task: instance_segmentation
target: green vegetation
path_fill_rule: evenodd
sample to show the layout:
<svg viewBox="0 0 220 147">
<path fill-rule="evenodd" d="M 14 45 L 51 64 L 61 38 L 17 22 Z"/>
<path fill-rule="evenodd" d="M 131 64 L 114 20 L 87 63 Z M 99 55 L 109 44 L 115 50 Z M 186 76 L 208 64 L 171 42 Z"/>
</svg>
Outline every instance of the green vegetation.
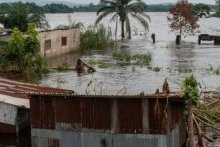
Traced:
<svg viewBox="0 0 220 147">
<path fill-rule="evenodd" d="M 220 0 L 215 0 L 215 1 L 218 6 L 218 10 L 220 11 Z"/>
<path fill-rule="evenodd" d="M 100 7 L 97 12 L 97 18 L 95 24 L 98 24 L 101 20 L 107 16 L 112 15 L 110 21 L 116 22 L 116 25 L 118 25 L 118 20 L 120 21 L 121 27 L 121 37 L 122 39 L 125 38 L 125 31 L 128 35 L 127 38 L 130 39 L 131 37 L 131 28 L 129 15 L 133 17 L 135 19 L 147 30 L 148 30 L 148 24 L 147 20 L 151 21 L 150 20 L 150 17 L 145 13 L 144 12 L 145 3 L 141 1 L 135 0 L 125 0 L 127 1 L 119 0 L 111 0 L 113 1 L 105 0 L 101 0 L 100 3 Z M 126 31 L 125 29 L 126 27 Z"/>
<path fill-rule="evenodd" d="M 210 6 L 202 3 L 198 3 L 200 4 L 195 4 L 193 7 L 193 9 L 195 13 L 196 14 L 200 16 L 201 18 L 204 13 L 205 16 L 210 14 L 211 8 L 209 7 Z"/>
<path fill-rule="evenodd" d="M 111 65 L 110 64 L 100 60 L 90 60 L 89 59 L 88 64 L 93 65 L 98 65 L 99 68 L 109 68 Z"/>
<path fill-rule="evenodd" d="M 218 76 L 219 74 L 220 76 L 220 67 L 215 68 L 211 65 L 209 63 L 209 67 L 205 69 L 206 71 L 210 73 L 210 72 Z"/>
<path fill-rule="evenodd" d="M 40 56 L 39 51 L 40 53 L 40 45 L 39 41 L 37 37 L 38 33 L 35 29 L 35 25 L 33 24 L 29 24 L 27 30 L 27 34 L 22 34 L 22 32 L 16 28 L 13 31 L 11 40 L 0 50 L 0 68 L 1 70 L 6 72 L 15 71 L 24 74 L 32 73 L 36 73 L 40 74 L 48 72 L 44 59 Z"/>
<path fill-rule="evenodd" d="M 66 63 L 62 63 L 64 64 L 58 66 L 57 71 L 61 72 L 66 71 L 70 69 L 70 65 Z"/>
<path fill-rule="evenodd" d="M 178 66 L 178 68 L 176 70 L 180 73 L 191 73 L 193 71 L 190 67 L 189 69 L 186 65 L 180 65 L 182 66 Z"/>
<path fill-rule="evenodd" d="M 195 147 L 194 134 L 194 127 L 193 115 L 194 107 L 197 105 L 199 97 L 199 85 L 197 81 L 194 77 L 193 75 L 186 77 L 184 81 L 183 82 L 182 87 L 182 91 L 184 95 L 184 107 L 185 113 L 187 117 L 188 132 L 189 144 L 191 147 Z"/>
<path fill-rule="evenodd" d="M 220 69 L 219 68 L 214 70 L 214 74 L 219 75 L 220 73 Z"/>
<path fill-rule="evenodd" d="M 217 11 L 217 12 L 209 16 L 212 17 L 220 17 L 220 10 Z"/>
<path fill-rule="evenodd" d="M 99 50 L 107 48 L 113 46 L 113 40 L 111 38 L 111 34 L 112 34 L 110 29 L 109 28 L 107 29 L 102 25 L 100 25 L 96 27 L 92 26 L 91 26 L 81 35 L 80 42 L 80 49 L 84 51 L 85 50 Z"/>
<path fill-rule="evenodd" d="M 199 85 L 197 81 L 194 77 L 193 75 L 186 77 L 185 80 L 184 79 L 181 89 L 182 87 L 182 91 L 184 95 L 184 106 L 185 110 L 188 110 L 188 107 L 194 105 L 194 106 L 198 104 L 197 103 L 199 98 Z"/>
<path fill-rule="evenodd" d="M 94 5 L 96 4 L 91 3 L 88 5 L 80 6 L 76 6 L 70 7 L 69 5 L 65 4 L 54 4 L 56 3 L 49 4 L 42 6 L 36 5 L 35 3 L 31 3 L 27 2 L 28 3 L 22 3 L 25 4 L 27 6 L 31 14 L 32 13 L 40 12 L 47 13 L 64 13 L 83 12 L 97 12 L 100 7 L 100 5 Z M 171 4 L 155 4 L 151 5 L 144 5 L 144 12 L 168 12 L 171 7 Z M 16 4 L 17 3 L 1 3 L 0 6 L 0 14 L 6 14 L 10 8 L 12 6 Z M 217 10 L 219 9 L 217 5 L 207 5 L 212 9 Z"/>
<path fill-rule="evenodd" d="M 48 28 L 49 26 L 49 25 L 44 14 L 40 11 L 35 12 L 31 13 L 31 12 L 27 5 L 24 4 L 20 2 L 16 3 L 12 4 L 14 5 L 9 5 L 8 3 L 9 8 L 5 10 L 5 12 L 0 13 L 0 23 L 4 24 L 5 28 L 9 28 L 13 29 L 15 27 L 19 29 L 20 31 L 25 32 L 27 31 L 28 25 L 30 23 L 34 23 L 37 27 L 42 28 Z M 7 5 L 6 3 L 5 6 Z"/>
<path fill-rule="evenodd" d="M 139 54 L 131 55 L 125 52 L 116 52 L 114 53 L 113 54 L 113 58 L 118 61 L 122 62 L 126 62 L 130 64 L 131 63 L 139 65 L 149 65 L 151 61 L 151 54 L 149 53 L 143 54 Z"/>
<path fill-rule="evenodd" d="M 147 67 L 149 71 L 150 70 L 156 72 L 160 72 L 162 68 L 160 67 L 153 67 L 149 66 Z"/>
<path fill-rule="evenodd" d="M 98 66 L 100 68 L 104 68 L 102 69 L 106 68 L 109 68 L 110 66 L 110 64 L 109 63 L 101 62 L 100 63 Z"/>
<path fill-rule="evenodd" d="M 161 68 L 159 67 L 155 67 L 154 66 L 153 71 L 158 72 L 160 72 Z"/>
<path fill-rule="evenodd" d="M 42 8 L 45 13 L 72 13 L 73 11 L 73 9 L 66 5 L 62 4 L 48 4 L 42 7 Z"/>
</svg>

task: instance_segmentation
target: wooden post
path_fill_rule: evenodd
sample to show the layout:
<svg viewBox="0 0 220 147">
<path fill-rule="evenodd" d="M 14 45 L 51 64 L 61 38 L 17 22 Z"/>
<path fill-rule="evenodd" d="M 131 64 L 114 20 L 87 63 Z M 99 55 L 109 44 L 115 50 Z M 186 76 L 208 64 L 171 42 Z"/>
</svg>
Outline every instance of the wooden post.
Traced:
<svg viewBox="0 0 220 147">
<path fill-rule="evenodd" d="M 201 45 L 201 36 L 199 34 L 198 39 L 198 45 Z"/>
</svg>

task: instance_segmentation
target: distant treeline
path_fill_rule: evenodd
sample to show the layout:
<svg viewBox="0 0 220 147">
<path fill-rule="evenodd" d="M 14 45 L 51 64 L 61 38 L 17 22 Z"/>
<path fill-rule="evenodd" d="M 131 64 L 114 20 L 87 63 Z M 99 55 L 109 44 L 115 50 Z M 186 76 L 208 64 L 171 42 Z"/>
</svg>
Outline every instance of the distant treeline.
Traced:
<svg viewBox="0 0 220 147">
<path fill-rule="evenodd" d="M 31 13 L 40 12 L 38 11 L 45 13 L 65 13 L 82 12 L 96 12 L 100 6 L 99 5 L 95 5 L 92 3 L 88 4 L 90 5 L 80 6 L 74 6 L 72 7 L 67 5 L 61 4 L 48 4 L 43 6 L 39 6 L 34 3 L 24 3 L 30 11 Z M 172 5 L 167 4 L 167 5 L 160 4 L 157 4 L 153 5 L 145 5 L 144 8 L 146 12 L 168 12 L 171 6 Z M 8 11 L 10 11 L 10 7 L 16 3 L 1 3 L 0 6 L 0 14 L 7 14 Z M 209 5 L 211 9 L 218 9 L 218 6 L 213 5 Z"/>
</svg>

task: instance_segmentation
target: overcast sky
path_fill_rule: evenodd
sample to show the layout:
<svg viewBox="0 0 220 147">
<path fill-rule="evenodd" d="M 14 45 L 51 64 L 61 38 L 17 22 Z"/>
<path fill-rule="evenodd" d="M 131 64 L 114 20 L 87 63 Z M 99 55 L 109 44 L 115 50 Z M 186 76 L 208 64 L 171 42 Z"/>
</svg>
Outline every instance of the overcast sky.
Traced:
<svg viewBox="0 0 220 147">
<path fill-rule="evenodd" d="M 171 2 L 174 3 L 178 1 L 179 0 L 142 0 L 148 4 L 152 4 L 163 3 Z M 211 4 L 215 4 L 215 0 L 188 0 L 189 2 L 194 3 L 204 3 Z M 96 3 L 100 1 L 98 0 L 68 0 L 68 1 L 71 1 L 77 3 L 87 3 L 91 2 Z M 67 0 L 65 0 L 66 2 Z"/>
<path fill-rule="evenodd" d="M 71 2 L 79 4 L 86 4 L 91 3 L 91 2 L 96 4 L 97 3 L 101 0 L 45 0 L 46 1 L 60 1 Z M 152 4 L 165 3 L 170 3 L 170 2 L 174 3 L 178 1 L 179 0 L 142 0 L 148 4 Z M 204 3 L 211 4 L 215 4 L 215 0 L 188 0 L 189 2 L 194 3 Z M 23 1 L 27 1 L 31 2 L 44 1 L 44 0 L 20 0 Z M 19 0 L 0 0 L 0 2 L 8 2 L 17 1 Z"/>
</svg>

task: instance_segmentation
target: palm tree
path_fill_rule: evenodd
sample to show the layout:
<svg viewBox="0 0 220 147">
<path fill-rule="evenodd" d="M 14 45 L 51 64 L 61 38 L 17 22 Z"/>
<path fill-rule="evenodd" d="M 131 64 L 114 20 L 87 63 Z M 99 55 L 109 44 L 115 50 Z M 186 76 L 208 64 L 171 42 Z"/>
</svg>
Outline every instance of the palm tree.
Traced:
<svg viewBox="0 0 220 147">
<path fill-rule="evenodd" d="M 219 5 L 219 9 L 220 11 L 220 0 L 215 0 L 216 4 L 218 4 Z"/>
<path fill-rule="evenodd" d="M 121 37 L 122 39 L 125 38 L 125 25 L 126 27 L 126 31 L 128 34 L 128 39 L 132 38 L 131 37 L 131 27 L 130 22 L 129 15 L 140 22 L 143 27 L 147 30 L 149 29 L 148 23 L 147 19 L 148 20 L 150 21 L 150 17 L 142 11 L 144 11 L 144 9 L 145 3 L 140 0 L 101 0 L 100 3 L 101 6 L 97 12 L 98 17 L 96 20 L 95 24 L 97 24 L 105 17 L 111 14 L 112 14 L 111 20 L 109 21 L 117 21 L 119 17 L 119 19 L 121 24 Z"/>
</svg>

